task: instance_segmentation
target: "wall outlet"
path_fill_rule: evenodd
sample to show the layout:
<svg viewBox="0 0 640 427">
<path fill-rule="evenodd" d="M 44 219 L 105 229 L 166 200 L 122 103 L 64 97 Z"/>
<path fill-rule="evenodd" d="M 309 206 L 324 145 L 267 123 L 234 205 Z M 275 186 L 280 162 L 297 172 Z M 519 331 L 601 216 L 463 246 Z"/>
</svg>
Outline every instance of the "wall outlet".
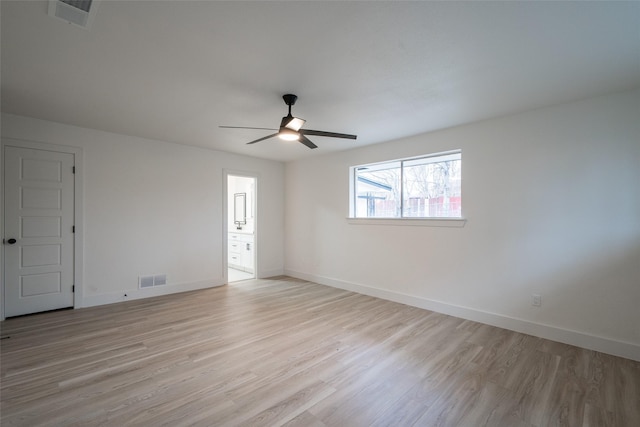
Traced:
<svg viewBox="0 0 640 427">
<path fill-rule="evenodd" d="M 539 307 L 541 306 L 541 294 L 533 294 L 531 295 L 532 299 L 531 302 L 532 306 Z"/>
</svg>

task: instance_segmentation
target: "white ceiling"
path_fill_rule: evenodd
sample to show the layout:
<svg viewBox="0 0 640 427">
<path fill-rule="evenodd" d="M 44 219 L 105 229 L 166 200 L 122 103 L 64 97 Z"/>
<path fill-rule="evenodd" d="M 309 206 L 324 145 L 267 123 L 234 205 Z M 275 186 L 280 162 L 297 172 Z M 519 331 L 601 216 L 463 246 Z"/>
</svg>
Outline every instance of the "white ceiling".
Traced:
<svg viewBox="0 0 640 427">
<path fill-rule="evenodd" d="M 91 128 L 285 161 L 380 142 L 470 122 L 640 86 L 640 2 L 337 2 L 101 1 L 90 30 L 81 29 L 47 15 L 47 1 L 2 1 L 1 6 L 1 55 L 2 111 Z M 220 129 L 218 125 L 277 127 L 287 110 L 281 96 L 287 92 L 299 95 L 292 114 L 307 120 L 306 128 L 358 134 L 357 141 L 310 137 L 320 148 L 311 151 L 301 144 L 272 139 L 249 146 L 245 142 L 267 135 L 269 131 Z"/>
</svg>

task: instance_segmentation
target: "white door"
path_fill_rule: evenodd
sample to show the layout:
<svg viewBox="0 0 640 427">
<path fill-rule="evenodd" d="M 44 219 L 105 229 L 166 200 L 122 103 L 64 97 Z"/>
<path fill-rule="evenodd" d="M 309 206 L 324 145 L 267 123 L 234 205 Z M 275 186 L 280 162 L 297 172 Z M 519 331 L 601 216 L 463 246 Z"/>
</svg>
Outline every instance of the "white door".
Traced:
<svg viewBox="0 0 640 427">
<path fill-rule="evenodd" d="M 73 174 L 74 154 L 5 146 L 4 181 L 5 185 L 4 226 L 5 317 L 69 307 L 74 305 L 73 289 L 74 253 L 74 179 Z"/>
</svg>

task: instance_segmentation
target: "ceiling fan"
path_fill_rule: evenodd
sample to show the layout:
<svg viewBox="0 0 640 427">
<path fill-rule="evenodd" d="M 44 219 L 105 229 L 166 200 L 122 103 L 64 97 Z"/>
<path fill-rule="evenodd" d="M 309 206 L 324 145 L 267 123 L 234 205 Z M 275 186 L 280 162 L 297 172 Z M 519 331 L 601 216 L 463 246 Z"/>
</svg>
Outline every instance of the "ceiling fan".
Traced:
<svg viewBox="0 0 640 427">
<path fill-rule="evenodd" d="M 311 149 L 317 148 L 317 145 L 307 138 L 307 135 L 349 139 L 357 139 L 356 135 L 305 129 L 301 129 L 306 120 L 292 116 L 291 112 L 291 108 L 297 100 L 297 96 L 293 94 L 284 94 L 283 99 L 288 108 L 288 115 L 282 118 L 279 129 L 255 127 L 223 126 L 218 127 L 223 128 L 248 129 L 273 130 L 279 131 L 272 134 L 249 142 L 246 144 L 252 144 L 277 136 L 283 140 L 294 141 L 298 141 Z"/>
</svg>

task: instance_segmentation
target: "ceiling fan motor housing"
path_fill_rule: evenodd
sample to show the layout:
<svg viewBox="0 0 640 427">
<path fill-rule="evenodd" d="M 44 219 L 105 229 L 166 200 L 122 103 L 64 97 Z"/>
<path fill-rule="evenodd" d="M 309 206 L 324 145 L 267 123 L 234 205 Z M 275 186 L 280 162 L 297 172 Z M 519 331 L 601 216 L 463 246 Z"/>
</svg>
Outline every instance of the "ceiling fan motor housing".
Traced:
<svg viewBox="0 0 640 427">
<path fill-rule="evenodd" d="M 280 130 L 282 130 L 284 128 L 286 128 L 287 124 L 290 122 L 293 117 L 294 116 L 289 115 L 289 116 L 282 117 L 281 123 L 280 126 Z"/>
</svg>

